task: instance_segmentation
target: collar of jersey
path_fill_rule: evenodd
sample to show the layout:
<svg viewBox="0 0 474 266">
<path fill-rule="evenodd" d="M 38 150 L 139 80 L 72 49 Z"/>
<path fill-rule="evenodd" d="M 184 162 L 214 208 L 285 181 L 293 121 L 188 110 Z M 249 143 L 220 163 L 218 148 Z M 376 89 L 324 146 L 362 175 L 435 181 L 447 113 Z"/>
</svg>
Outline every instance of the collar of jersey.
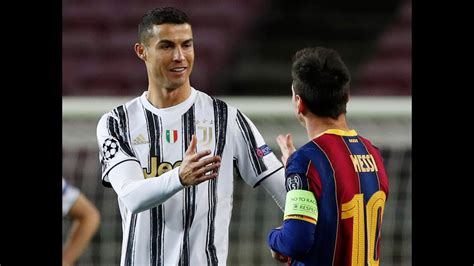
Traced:
<svg viewBox="0 0 474 266">
<path fill-rule="evenodd" d="M 163 116 L 168 115 L 179 116 L 185 113 L 194 103 L 197 95 L 197 91 L 192 87 L 191 88 L 191 94 L 186 100 L 179 104 L 170 107 L 164 108 L 157 108 L 150 103 L 147 98 L 147 91 L 144 92 L 140 98 L 141 102 L 145 108 L 149 110 L 158 115 Z"/>
<path fill-rule="evenodd" d="M 332 134 L 342 136 L 357 136 L 357 132 L 354 130 L 345 131 L 340 129 L 329 129 L 325 131 L 318 135 L 318 137 L 324 134 Z"/>
</svg>

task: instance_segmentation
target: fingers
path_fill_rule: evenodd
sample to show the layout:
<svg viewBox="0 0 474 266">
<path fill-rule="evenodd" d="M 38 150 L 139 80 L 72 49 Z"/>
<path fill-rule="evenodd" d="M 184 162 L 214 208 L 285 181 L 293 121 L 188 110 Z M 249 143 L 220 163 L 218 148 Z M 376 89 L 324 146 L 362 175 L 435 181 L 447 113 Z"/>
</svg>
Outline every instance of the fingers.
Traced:
<svg viewBox="0 0 474 266">
<path fill-rule="evenodd" d="M 190 155 L 195 153 L 196 151 L 196 146 L 197 140 L 195 136 L 195 134 L 193 134 L 191 140 L 190 144 L 189 144 L 188 148 L 185 153 L 186 155 Z M 210 154 L 210 151 L 209 152 Z"/>
<path fill-rule="evenodd" d="M 196 168 L 200 168 L 207 165 L 216 163 L 220 163 L 221 161 L 221 157 L 219 156 L 213 156 L 204 159 L 198 160 L 200 161 L 195 162 L 194 167 Z"/>
<path fill-rule="evenodd" d="M 279 145 L 280 149 L 282 152 L 287 149 L 286 140 L 286 138 L 282 135 L 281 134 L 277 136 L 276 140 L 278 145 Z"/>
<path fill-rule="evenodd" d="M 220 166 L 220 162 L 216 162 L 218 163 L 214 163 L 204 166 L 205 167 L 201 167 L 194 173 L 198 176 L 205 175 L 205 173 L 212 172 L 212 173 L 216 173 L 218 172 L 213 170 L 217 170 Z"/>
<path fill-rule="evenodd" d="M 197 161 L 206 156 L 210 154 L 211 154 L 211 150 L 207 149 L 209 150 L 200 151 L 196 153 L 192 154 L 187 154 L 189 158 L 190 161 Z"/>
<path fill-rule="evenodd" d="M 286 145 L 289 151 L 294 151 L 295 149 L 293 142 L 292 137 L 290 133 L 289 132 L 286 136 Z"/>
<path fill-rule="evenodd" d="M 218 175 L 218 173 L 214 173 L 207 175 L 203 175 L 195 179 L 196 183 L 194 184 L 196 185 L 203 182 L 216 178 Z"/>
</svg>

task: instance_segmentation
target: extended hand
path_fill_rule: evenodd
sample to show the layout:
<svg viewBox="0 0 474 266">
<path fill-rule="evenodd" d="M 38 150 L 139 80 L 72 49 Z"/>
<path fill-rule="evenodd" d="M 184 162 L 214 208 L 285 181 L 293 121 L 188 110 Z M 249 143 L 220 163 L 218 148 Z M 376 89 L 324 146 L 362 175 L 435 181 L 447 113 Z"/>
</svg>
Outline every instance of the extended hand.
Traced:
<svg viewBox="0 0 474 266">
<path fill-rule="evenodd" d="M 184 186 L 195 185 L 210 179 L 216 178 L 218 174 L 216 170 L 220 167 L 220 163 L 221 159 L 220 156 L 212 156 L 208 158 L 202 159 L 205 156 L 209 155 L 212 151 L 208 150 L 196 152 L 196 145 L 197 141 L 195 135 L 193 135 L 189 146 L 186 152 L 180 167 L 179 171 L 179 175 L 181 182 Z M 212 173 L 205 174 L 209 172 Z"/>
<path fill-rule="evenodd" d="M 290 135 L 289 133 L 284 136 L 280 134 L 276 139 L 277 142 L 280 148 L 282 154 L 281 158 L 282 162 L 286 168 L 287 159 L 296 151 L 296 150 L 293 143 L 291 133 Z"/>
</svg>

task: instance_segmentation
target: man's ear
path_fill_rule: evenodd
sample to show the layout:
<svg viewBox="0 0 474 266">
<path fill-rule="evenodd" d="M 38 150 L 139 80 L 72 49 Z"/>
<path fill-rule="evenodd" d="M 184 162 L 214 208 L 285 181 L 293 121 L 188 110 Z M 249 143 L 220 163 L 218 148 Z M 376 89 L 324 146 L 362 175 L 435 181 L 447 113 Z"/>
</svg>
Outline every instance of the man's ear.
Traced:
<svg viewBox="0 0 474 266">
<path fill-rule="evenodd" d="M 304 113 L 306 109 L 305 104 L 301 97 L 299 95 L 295 95 L 295 99 L 296 103 L 297 111 L 298 114 L 304 114 Z"/>
<path fill-rule="evenodd" d="M 135 52 L 140 59 L 144 61 L 146 60 L 146 51 L 144 45 L 140 43 L 135 43 L 134 48 Z"/>
</svg>

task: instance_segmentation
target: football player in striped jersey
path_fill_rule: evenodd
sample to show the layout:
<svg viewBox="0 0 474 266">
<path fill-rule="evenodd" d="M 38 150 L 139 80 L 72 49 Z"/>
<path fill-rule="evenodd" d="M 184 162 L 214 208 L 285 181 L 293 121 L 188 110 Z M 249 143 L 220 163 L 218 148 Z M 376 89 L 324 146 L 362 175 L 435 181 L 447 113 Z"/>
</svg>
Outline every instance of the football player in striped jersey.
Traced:
<svg viewBox="0 0 474 266">
<path fill-rule="evenodd" d="M 175 8 L 157 8 L 145 14 L 139 26 L 139 40 L 135 45 L 135 53 L 145 63 L 148 77 L 148 86 L 142 95 L 103 115 L 97 126 L 97 132 L 103 184 L 114 189 L 118 196 L 118 203 L 123 223 L 123 232 L 121 265 L 226 265 L 229 237 L 229 225 L 231 217 L 234 179 L 233 173 L 235 166 L 245 182 L 253 188 L 261 184 L 275 200 L 278 206 L 283 210 L 286 192 L 283 167 L 250 119 L 236 108 L 191 87 L 189 78 L 194 64 L 194 49 L 192 28 L 185 13 Z"/>
</svg>

